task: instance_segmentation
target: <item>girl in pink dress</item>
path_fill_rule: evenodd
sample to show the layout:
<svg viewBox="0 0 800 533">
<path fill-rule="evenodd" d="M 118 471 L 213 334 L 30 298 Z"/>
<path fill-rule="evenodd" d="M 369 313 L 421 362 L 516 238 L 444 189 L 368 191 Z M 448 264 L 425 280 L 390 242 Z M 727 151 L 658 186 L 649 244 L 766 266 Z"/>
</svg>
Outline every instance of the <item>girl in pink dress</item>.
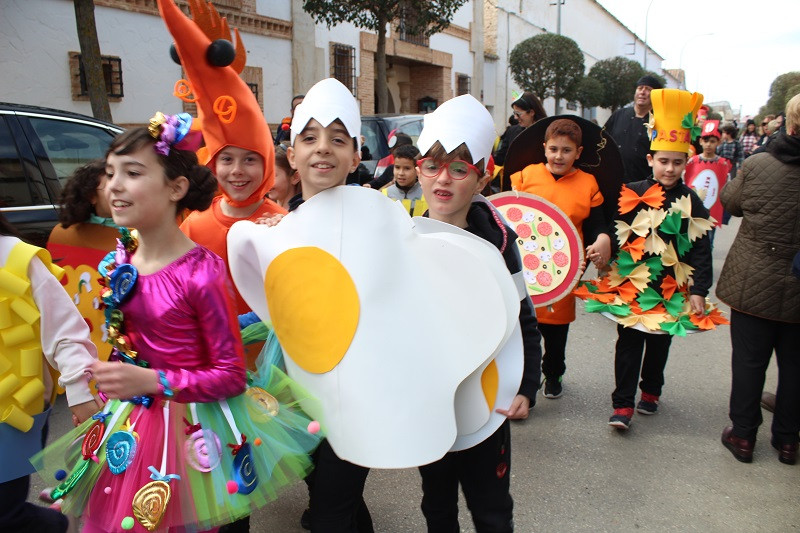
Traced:
<svg viewBox="0 0 800 533">
<path fill-rule="evenodd" d="M 242 345 L 225 264 L 218 256 L 191 241 L 177 227 L 175 214 L 184 209 L 207 209 L 216 190 L 216 179 L 186 147 L 192 136 L 190 115 L 164 116 L 158 113 L 148 128 L 131 129 L 114 140 L 107 155 L 107 194 L 116 225 L 137 229 L 138 236 L 123 230 L 117 249 L 100 264 L 101 273 L 107 272 L 104 298 L 109 336 L 114 349 L 111 362 L 97 362 L 91 369 L 98 388 L 109 400 L 102 411 L 33 458 L 36 466 L 62 482 L 53 490 L 53 498 L 63 498 L 64 513 L 83 516 L 84 531 L 204 531 L 232 521 L 275 498 L 277 489 L 303 477 L 310 469 L 309 455 L 319 440 L 307 430 L 310 420 L 301 412 L 289 389 L 291 382 L 275 368 L 257 381 L 265 387 L 248 387 Z"/>
</svg>

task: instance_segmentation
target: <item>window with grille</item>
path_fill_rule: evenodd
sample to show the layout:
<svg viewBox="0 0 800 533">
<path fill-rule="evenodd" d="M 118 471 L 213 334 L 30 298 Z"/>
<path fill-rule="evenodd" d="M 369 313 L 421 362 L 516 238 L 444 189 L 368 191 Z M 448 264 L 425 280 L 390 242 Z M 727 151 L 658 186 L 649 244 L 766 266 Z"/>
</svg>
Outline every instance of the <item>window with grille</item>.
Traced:
<svg viewBox="0 0 800 533">
<path fill-rule="evenodd" d="M 566 109 L 568 110 L 575 111 L 578 109 L 578 103 L 573 101 L 568 101 L 566 105 Z"/>
<path fill-rule="evenodd" d="M 337 43 L 331 43 L 331 75 L 347 87 L 355 97 L 356 95 L 356 78 L 355 47 Z"/>
<path fill-rule="evenodd" d="M 112 99 L 120 99 L 124 96 L 121 58 L 114 56 L 101 56 L 101 66 L 105 82 L 106 90 L 108 97 Z M 73 99 L 88 99 L 88 87 L 86 79 L 86 74 L 81 60 L 81 54 L 76 52 L 70 52 L 70 69 L 73 80 L 72 87 Z"/>
<path fill-rule="evenodd" d="M 470 93 L 471 87 L 471 79 L 468 75 L 458 74 L 456 76 L 456 95 L 458 96 Z"/>
</svg>

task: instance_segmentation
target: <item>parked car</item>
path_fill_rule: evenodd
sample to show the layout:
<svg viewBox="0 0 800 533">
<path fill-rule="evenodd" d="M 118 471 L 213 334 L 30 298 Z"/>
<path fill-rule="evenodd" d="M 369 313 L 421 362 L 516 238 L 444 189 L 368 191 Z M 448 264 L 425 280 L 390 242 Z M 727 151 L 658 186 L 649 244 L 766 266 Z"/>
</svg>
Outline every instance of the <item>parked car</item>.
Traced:
<svg viewBox="0 0 800 533">
<path fill-rule="evenodd" d="M 77 167 L 91 160 L 104 156 L 113 138 L 123 130 L 118 126 L 80 114 L 35 106 L 6 103 L 0 103 L 0 210 L 12 224 L 20 230 L 24 237 L 39 246 L 44 246 L 51 230 L 58 220 L 56 209 L 59 197 L 64 183 Z"/>
<path fill-rule="evenodd" d="M 394 130 L 405 133 L 411 137 L 415 144 L 422 130 L 424 115 L 419 114 L 405 115 L 383 115 L 363 116 L 361 132 L 364 137 L 364 144 L 371 158 L 362 161 L 372 175 L 378 177 L 386 167 L 378 163 L 389 156 L 388 137 L 390 132 Z"/>
</svg>

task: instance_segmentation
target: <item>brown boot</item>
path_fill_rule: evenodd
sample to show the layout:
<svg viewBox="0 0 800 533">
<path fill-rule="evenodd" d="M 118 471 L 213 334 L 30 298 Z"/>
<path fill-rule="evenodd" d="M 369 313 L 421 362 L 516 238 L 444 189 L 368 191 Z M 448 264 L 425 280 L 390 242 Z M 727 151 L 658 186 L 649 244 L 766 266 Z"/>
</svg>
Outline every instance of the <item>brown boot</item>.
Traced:
<svg viewBox="0 0 800 533">
<path fill-rule="evenodd" d="M 776 394 L 768 392 L 763 392 L 761 396 L 761 407 L 766 410 L 770 412 L 774 413 L 776 400 Z"/>
<path fill-rule="evenodd" d="M 751 463 L 753 458 L 753 450 L 755 445 L 755 441 L 750 441 L 746 439 L 740 438 L 732 434 L 733 426 L 727 426 L 724 430 L 721 437 L 721 442 L 733 455 L 738 461 L 746 463 Z"/>
</svg>

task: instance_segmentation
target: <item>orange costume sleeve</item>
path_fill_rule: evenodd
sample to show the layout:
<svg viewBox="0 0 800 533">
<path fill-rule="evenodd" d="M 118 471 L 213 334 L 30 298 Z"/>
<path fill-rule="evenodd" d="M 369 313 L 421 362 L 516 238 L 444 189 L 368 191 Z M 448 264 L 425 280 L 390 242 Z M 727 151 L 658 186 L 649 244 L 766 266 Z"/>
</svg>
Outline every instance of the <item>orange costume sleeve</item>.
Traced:
<svg viewBox="0 0 800 533">
<path fill-rule="evenodd" d="M 569 217 L 583 241 L 582 223 L 589 215 L 591 208 L 602 205 L 604 200 L 596 180 L 591 174 L 575 169 L 571 173 L 556 180 L 543 163 L 528 166 L 511 176 L 512 189 L 537 195 L 555 204 Z M 538 321 L 545 324 L 566 324 L 575 320 L 575 299 L 571 293 L 551 306 L 539 308 L 536 311 Z"/>
</svg>

